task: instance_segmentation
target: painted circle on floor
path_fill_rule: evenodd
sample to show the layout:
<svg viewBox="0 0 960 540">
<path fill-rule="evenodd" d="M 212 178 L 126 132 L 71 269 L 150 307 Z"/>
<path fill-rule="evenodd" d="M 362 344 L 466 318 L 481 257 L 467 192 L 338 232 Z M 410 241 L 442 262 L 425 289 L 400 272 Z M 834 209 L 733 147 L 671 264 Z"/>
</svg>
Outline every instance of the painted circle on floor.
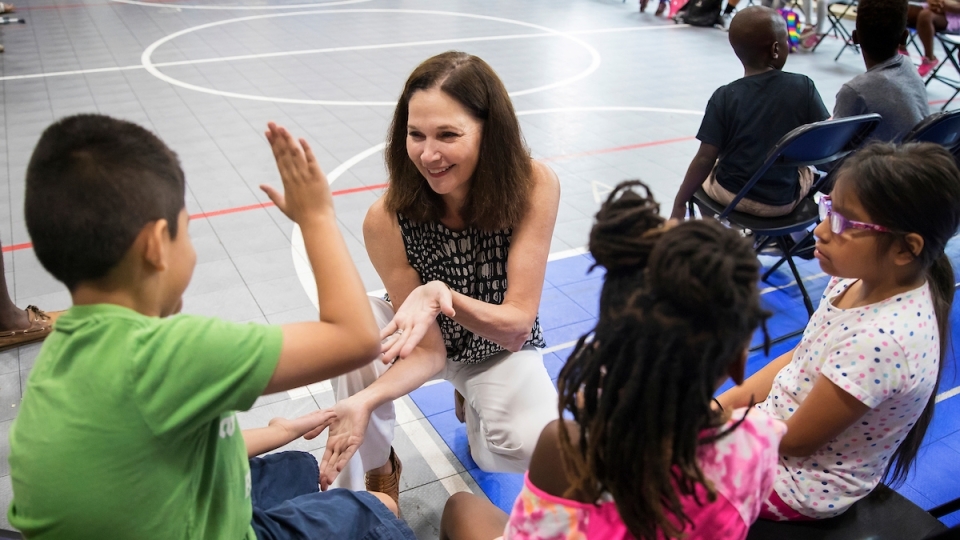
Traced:
<svg viewBox="0 0 960 540">
<path fill-rule="evenodd" d="M 591 45 L 579 38 L 561 31 L 522 21 L 498 17 L 458 12 L 404 9 L 327 9 L 308 11 L 253 15 L 209 23 L 188 28 L 159 39 L 147 47 L 141 55 L 141 64 L 148 73 L 170 84 L 194 91 L 232 98 L 280 103 L 333 106 L 395 106 L 396 101 L 356 101 L 283 98 L 224 91 L 188 83 L 162 73 L 158 68 L 166 64 L 155 64 L 152 58 L 155 51 L 164 44 L 184 35 L 210 28 L 243 22 L 267 19 L 348 13 L 367 13 L 416 14 L 468 18 L 510 24 L 538 30 L 539 34 L 525 35 L 521 37 L 545 37 L 556 36 L 573 42 L 588 52 L 591 58 L 590 65 L 577 74 L 555 82 L 528 89 L 510 92 L 511 96 L 527 95 L 566 86 L 587 77 L 599 67 L 601 60 L 599 52 Z M 514 35 L 422 41 L 396 44 L 356 46 L 227 57 L 222 59 L 208 59 L 197 61 L 173 62 L 167 65 L 179 65 L 209 63 L 215 61 L 227 61 L 354 50 L 369 50 L 474 41 L 490 41 L 502 39 L 514 39 Z"/>
<path fill-rule="evenodd" d="M 548 114 L 595 112 L 645 112 L 702 116 L 704 112 L 695 110 L 664 108 L 632 106 L 583 106 L 581 107 L 563 107 L 538 109 L 516 112 L 518 117 Z M 294 223 L 291 240 L 291 247 L 293 263 L 300 282 L 314 306 L 319 310 L 315 278 L 307 256 L 301 230 L 298 225 Z M 366 159 L 381 152 L 385 147 L 385 143 L 379 143 L 355 155 L 342 163 L 327 174 L 328 181 L 331 185 L 341 176 L 355 166 Z M 372 291 L 372 295 L 383 291 Z"/>
<path fill-rule="evenodd" d="M 365 3 L 373 0 L 339 0 L 328 2 L 321 2 L 281 5 L 209 5 L 197 4 L 189 5 L 185 4 L 165 3 L 147 2 L 135 0 L 110 0 L 113 2 L 148 7 L 202 10 L 277 10 L 296 9 L 320 7 L 345 5 Z"/>
</svg>

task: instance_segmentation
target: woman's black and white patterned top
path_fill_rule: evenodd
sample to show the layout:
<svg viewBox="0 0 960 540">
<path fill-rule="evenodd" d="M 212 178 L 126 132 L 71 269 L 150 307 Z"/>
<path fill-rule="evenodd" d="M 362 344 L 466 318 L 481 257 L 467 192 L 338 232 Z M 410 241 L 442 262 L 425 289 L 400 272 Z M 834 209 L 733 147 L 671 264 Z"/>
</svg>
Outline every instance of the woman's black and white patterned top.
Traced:
<svg viewBox="0 0 960 540">
<path fill-rule="evenodd" d="M 444 282 L 453 290 L 472 298 L 496 305 L 502 304 L 507 288 L 507 260 L 513 230 L 486 232 L 471 227 L 461 232 L 452 231 L 439 222 L 417 223 L 397 214 L 408 261 L 418 273 L 422 283 L 437 280 Z M 467 330 L 453 320 L 441 314 L 438 320 L 446 348 L 447 358 L 453 361 L 474 364 L 504 350 L 498 345 Z M 538 316 L 531 330 L 531 335 L 526 343 L 541 348 L 545 346 Z"/>
</svg>

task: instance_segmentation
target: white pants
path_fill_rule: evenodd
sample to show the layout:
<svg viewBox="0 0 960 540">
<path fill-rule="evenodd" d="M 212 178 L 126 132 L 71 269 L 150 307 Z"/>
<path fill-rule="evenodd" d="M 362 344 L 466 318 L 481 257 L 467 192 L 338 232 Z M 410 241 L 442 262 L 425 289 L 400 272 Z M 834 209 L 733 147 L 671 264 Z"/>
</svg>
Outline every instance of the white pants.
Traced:
<svg viewBox="0 0 960 540">
<path fill-rule="evenodd" d="M 493 355 L 480 364 L 465 364 L 448 361 L 440 377 L 451 382 L 464 397 L 466 427 L 472 458 L 483 471 L 522 473 L 526 471 L 541 431 L 549 422 L 558 418 L 558 400 L 556 390 L 544 366 L 541 353 L 533 346 L 526 346 L 516 354 L 506 351 Z M 334 487 L 364 490 L 364 472 L 383 466 L 388 460 L 396 422 L 393 402 L 382 404 L 372 414 L 363 443 L 334 483 Z M 357 393 L 371 384 L 389 368 L 377 359 L 366 366 L 332 380 L 335 399 L 339 401 Z M 379 298 L 370 297 L 371 305 L 378 324 L 383 329 L 394 315 L 391 305 Z"/>
</svg>

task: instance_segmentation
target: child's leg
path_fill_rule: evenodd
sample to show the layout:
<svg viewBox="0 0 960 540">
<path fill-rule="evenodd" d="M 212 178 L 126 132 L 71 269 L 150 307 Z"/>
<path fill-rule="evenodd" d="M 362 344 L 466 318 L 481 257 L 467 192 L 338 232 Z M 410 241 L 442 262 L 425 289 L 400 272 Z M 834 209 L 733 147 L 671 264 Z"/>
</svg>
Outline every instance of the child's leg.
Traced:
<svg viewBox="0 0 960 540">
<path fill-rule="evenodd" d="M 259 540 L 290 540 L 304 538 L 326 538 L 342 540 L 357 540 L 371 538 L 386 540 L 416 540 L 415 536 L 408 526 L 394 514 L 392 509 L 385 505 L 377 495 L 367 492 L 354 492 L 342 489 L 336 489 L 328 491 L 306 494 L 283 502 L 271 508 L 254 507 L 251 524 Z"/>
<path fill-rule="evenodd" d="M 441 519 L 439 540 L 492 540 L 502 536 L 508 521 L 508 515 L 485 499 L 469 493 L 461 492 L 450 497 L 445 505 Z"/>
<path fill-rule="evenodd" d="M 776 491 L 772 491 L 770 496 L 762 505 L 758 518 L 773 521 L 813 521 L 813 519 L 801 514 L 791 507 L 780 498 Z"/>
<path fill-rule="evenodd" d="M 824 23 L 827 21 L 827 13 L 829 6 L 829 0 L 818 0 L 817 5 L 817 18 L 815 28 L 816 34 L 822 34 L 823 32 Z"/>
<path fill-rule="evenodd" d="M 924 56 L 930 61 L 935 61 L 936 57 L 934 51 L 934 37 L 936 32 L 945 30 L 947 27 L 947 21 L 945 15 L 935 13 L 931 10 L 911 5 L 908 11 L 908 24 L 911 22 L 916 29 L 924 49 Z"/>
<path fill-rule="evenodd" d="M 253 506 L 259 508 L 270 508 L 290 499 L 306 494 L 319 492 L 319 466 L 315 457 L 307 452 L 289 451 L 249 459 L 250 475 L 250 493 Z"/>
</svg>

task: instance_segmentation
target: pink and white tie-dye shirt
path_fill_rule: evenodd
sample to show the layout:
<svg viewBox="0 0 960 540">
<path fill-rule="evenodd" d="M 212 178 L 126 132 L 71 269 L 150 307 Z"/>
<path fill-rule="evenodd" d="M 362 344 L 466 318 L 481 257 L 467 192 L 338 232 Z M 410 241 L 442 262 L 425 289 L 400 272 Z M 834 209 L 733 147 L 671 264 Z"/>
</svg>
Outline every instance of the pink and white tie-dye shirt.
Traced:
<svg viewBox="0 0 960 540">
<path fill-rule="evenodd" d="M 705 503 L 701 507 L 692 496 L 683 499 L 684 512 L 694 523 L 686 528 L 687 539 L 743 539 L 757 517 L 763 502 L 771 492 L 778 460 L 777 451 L 786 428 L 783 423 L 753 409 L 742 424 L 721 439 L 701 446 L 698 451 L 698 461 L 705 476 L 717 491 L 717 500 L 708 504 L 704 486 L 697 485 L 697 498 Z M 549 495 L 533 485 L 527 476 L 524 486 L 513 508 L 503 540 L 625 540 L 633 538 L 621 520 L 615 504 L 609 497 L 594 504 L 587 504 Z M 733 413 L 731 421 L 720 429 L 728 429 L 747 413 L 747 409 L 739 409 Z"/>
</svg>

